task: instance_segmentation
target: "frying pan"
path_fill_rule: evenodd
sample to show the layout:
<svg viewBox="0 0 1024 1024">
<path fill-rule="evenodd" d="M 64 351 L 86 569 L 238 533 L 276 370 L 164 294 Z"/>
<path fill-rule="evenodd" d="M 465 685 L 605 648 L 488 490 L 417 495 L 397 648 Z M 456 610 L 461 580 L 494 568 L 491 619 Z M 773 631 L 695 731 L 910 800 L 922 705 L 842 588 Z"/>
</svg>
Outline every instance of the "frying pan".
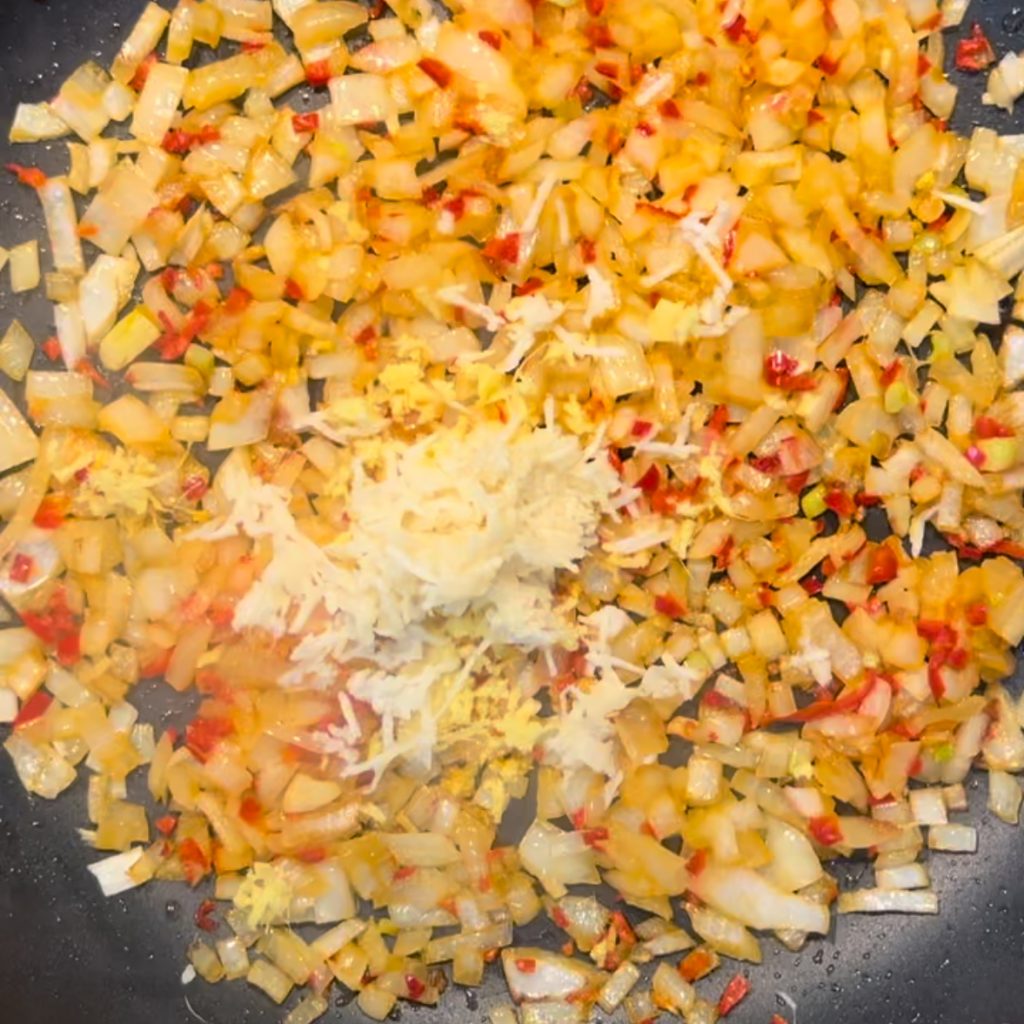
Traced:
<svg viewBox="0 0 1024 1024">
<path fill-rule="evenodd" d="M 184 951 L 195 931 L 191 918 L 204 892 L 160 882 L 105 900 L 85 865 L 97 856 L 80 842 L 75 829 L 85 821 L 85 778 L 54 803 L 25 794 L 7 757 L 0 754 L 0 1022 L 6 1024 L 187 1024 L 199 1017 L 213 1024 L 258 1024 L 279 1021 L 283 1012 L 246 984 L 181 984 Z M 1024 1020 L 1024 831 L 1007 827 L 985 813 L 985 779 L 973 775 L 969 782 L 970 821 L 979 827 L 979 854 L 932 856 L 928 865 L 942 906 L 939 917 L 840 917 L 829 935 L 794 955 L 769 938 L 764 944 L 765 962 L 748 970 L 754 990 L 732 1018 L 737 1023 L 766 1024 L 775 1011 L 794 1019 L 780 992 L 796 1003 L 798 1024 L 1021 1024 Z M 69 71 L 91 57 L 107 65 L 143 6 L 140 0 L 5 0 L 0 5 L 0 125 L 4 139 L 16 101 L 48 99 Z M 450 990 L 438 1011 L 402 1006 L 394 1018 L 424 1024 L 471 1024 L 485 1020 L 488 1008 L 509 1001 L 503 982 L 495 971 L 477 993 Z M 35 196 L 5 180 L 0 183 L 0 245 L 45 235 Z M 981 21 L 999 54 L 1024 47 L 1024 11 L 1003 0 L 975 0 L 969 18 Z M 955 125 L 963 132 L 980 123 L 1006 133 L 1015 131 L 1013 116 L 980 105 L 981 80 L 964 79 Z M 5 277 L 0 289 L 0 330 L 16 315 L 38 339 L 53 332 L 47 304 L 38 297 L 11 296 Z M 192 712 L 168 688 L 142 683 L 132 699 L 157 726 L 186 724 Z M 66 169 L 64 146 L 34 147 L 31 161 L 54 173 Z M 324 1020 L 344 1024 L 366 1019 L 340 998 Z M 551 925 L 537 924 L 520 936 L 529 943 L 555 944 Z M 868 865 L 854 861 L 838 865 L 841 884 L 854 885 Z M 731 972 L 727 967 L 700 986 L 715 997 Z M 24 157 L 27 151 L 0 142 L 0 163 Z M 509 827 L 522 828 L 530 813 L 525 805 L 511 810 Z"/>
</svg>

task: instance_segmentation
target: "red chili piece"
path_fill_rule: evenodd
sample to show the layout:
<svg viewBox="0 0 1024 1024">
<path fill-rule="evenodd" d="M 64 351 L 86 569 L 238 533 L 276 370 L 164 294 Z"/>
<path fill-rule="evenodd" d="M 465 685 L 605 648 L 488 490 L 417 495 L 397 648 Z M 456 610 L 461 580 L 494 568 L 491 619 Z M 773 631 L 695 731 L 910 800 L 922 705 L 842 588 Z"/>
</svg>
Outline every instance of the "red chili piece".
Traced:
<svg viewBox="0 0 1024 1024">
<path fill-rule="evenodd" d="M 837 817 L 833 815 L 828 815 L 811 818 L 809 824 L 809 830 L 816 841 L 823 846 L 833 846 L 842 841 L 842 834 Z"/>
<path fill-rule="evenodd" d="M 867 576 L 867 582 L 872 585 L 885 583 L 895 578 L 899 570 L 899 563 L 896 554 L 890 545 L 880 545 L 873 549 L 870 555 Z"/>
<path fill-rule="evenodd" d="M 200 500 L 208 491 L 208 484 L 204 478 L 197 474 L 188 477 L 184 482 L 182 490 L 182 494 L 187 500 L 194 501 Z"/>
<path fill-rule="evenodd" d="M 746 31 L 746 20 L 744 14 L 737 14 L 733 21 L 724 28 L 727 37 L 734 43 L 739 42 L 743 37 Z"/>
<path fill-rule="evenodd" d="M 975 603 L 968 606 L 965 611 L 967 620 L 971 625 L 979 627 L 987 624 L 988 616 L 988 607 L 983 603 Z"/>
<path fill-rule="evenodd" d="M 239 810 L 239 815 L 247 824 L 256 824 L 261 820 L 262 814 L 262 807 L 259 801 L 255 797 L 247 796 L 242 799 Z"/>
<path fill-rule="evenodd" d="M 202 848 L 195 839 L 189 837 L 178 843 L 177 852 L 182 864 L 186 879 L 190 885 L 195 885 L 210 870 L 210 862 Z"/>
<path fill-rule="evenodd" d="M 856 505 L 853 499 L 844 491 L 834 488 L 826 493 L 824 497 L 824 504 L 842 518 L 848 518 L 854 515 L 856 509 Z"/>
<path fill-rule="evenodd" d="M 72 665 L 80 659 L 80 625 L 68 606 L 65 590 L 61 587 L 54 592 L 46 609 L 42 612 L 22 612 L 22 621 L 45 645 L 55 650 L 58 660 L 64 665 Z"/>
<path fill-rule="evenodd" d="M 218 926 L 218 922 L 211 917 L 216 908 L 216 904 L 213 900 L 207 899 L 201 902 L 195 914 L 194 919 L 196 925 L 201 929 L 208 932 L 213 932 L 217 930 Z"/>
<path fill-rule="evenodd" d="M 992 417 L 983 415 L 977 417 L 974 424 L 974 433 L 979 439 L 1002 438 L 1014 437 L 1014 429 Z"/>
<path fill-rule="evenodd" d="M 23 584 L 29 582 L 34 574 L 35 570 L 35 561 L 31 556 L 21 553 L 17 553 L 13 559 L 9 575 L 10 579 L 14 582 Z"/>
<path fill-rule="evenodd" d="M 12 724 L 14 729 L 18 729 L 41 717 L 51 705 L 53 698 L 47 691 L 39 690 L 23 703 Z"/>
<path fill-rule="evenodd" d="M 771 386 L 785 390 L 809 390 L 815 387 L 816 383 L 811 373 L 797 373 L 798 361 L 792 356 L 777 349 L 766 357 L 764 364 L 764 376 L 767 383 Z"/>
<path fill-rule="evenodd" d="M 973 73 L 982 71 L 992 64 L 996 59 L 995 53 L 987 37 L 979 24 L 975 22 L 972 27 L 970 38 L 959 40 L 956 48 L 955 61 L 955 66 L 958 70 Z"/>
<path fill-rule="evenodd" d="M 317 130 L 319 127 L 319 112 L 314 112 L 295 114 L 292 118 L 292 125 L 295 132 L 300 134 Z"/>
<path fill-rule="evenodd" d="M 682 617 L 685 612 L 684 606 L 677 598 L 670 594 L 662 594 L 656 596 L 654 602 L 654 609 L 659 613 L 675 619 Z"/>
<path fill-rule="evenodd" d="M 188 748 L 199 761 L 205 762 L 219 743 L 234 732 L 234 726 L 229 720 L 221 718 L 208 718 L 200 717 L 193 720 L 186 729 L 185 743 Z"/>
<path fill-rule="evenodd" d="M 718 1012 L 720 1017 L 726 1017 L 749 994 L 751 986 L 747 978 L 741 974 L 737 974 L 729 982 L 723 992 L 718 1004 Z"/>
<path fill-rule="evenodd" d="M 707 865 L 708 855 L 706 849 L 699 849 L 689 858 L 686 864 L 687 871 L 694 876 L 700 875 Z"/>
<path fill-rule="evenodd" d="M 505 236 L 495 236 L 488 240 L 484 246 L 482 252 L 485 259 L 496 265 L 514 266 L 519 262 L 521 239 L 521 235 L 515 232 Z"/>
<path fill-rule="evenodd" d="M 450 84 L 452 77 L 452 73 L 449 67 L 435 58 L 425 57 L 418 62 L 418 67 L 440 87 L 444 88 Z"/>
<path fill-rule="evenodd" d="M 314 87 L 322 87 L 326 86 L 332 77 L 330 65 L 327 60 L 321 60 L 312 62 L 306 66 L 306 80 L 308 84 Z"/>
<path fill-rule="evenodd" d="M 651 465 L 637 482 L 637 487 L 644 493 L 649 495 L 658 490 L 661 482 L 661 475 L 660 471 L 656 465 Z"/>
<path fill-rule="evenodd" d="M 48 181 L 46 174 L 38 168 L 28 167 L 15 163 L 7 163 L 5 169 L 16 175 L 20 183 L 39 189 Z"/>
<path fill-rule="evenodd" d="M 241 314 L 253 302 L 253 296 L 245 289 L 237 286 L 232 289 L 224 303 L 224 311 L 233 315 Z"/>
<path fill-rule="evenodd" d="M 154 822 L 156 828 L 163 836 L 170 836 L 174 831 L 177 825 L 178 819 L 173 815 L 167 815 L 159 818 Z"/>
<path fill-rule="evenodd" d="M 196 304 L 180 329 L 176 329 L 166 317 L 161 318 L 165 328 L 165 333 L 156 343 L 157 350 L 163 360 L 172 361 L 181 357 L 195 338 L 208 326 L 213 312 L 205 302 L 201 301 Z"/>
</svg>

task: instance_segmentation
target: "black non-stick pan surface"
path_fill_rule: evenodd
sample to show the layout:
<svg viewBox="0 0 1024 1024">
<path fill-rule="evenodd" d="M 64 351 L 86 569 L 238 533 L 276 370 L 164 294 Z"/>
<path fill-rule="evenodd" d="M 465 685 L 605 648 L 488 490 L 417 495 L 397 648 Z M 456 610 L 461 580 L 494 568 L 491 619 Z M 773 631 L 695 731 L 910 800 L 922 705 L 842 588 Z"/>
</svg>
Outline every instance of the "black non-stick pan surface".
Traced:
<svg viewBox="0 0 1024 1024">
<path fill-rule="evenodd" d="M 203 893 L 191 893 L 180 885 L 157 883 L 105 900 L 85 865 L 98 856 L 81 843 L 75 830 L 86 819 L 83 781 L 52 803 L 25 794 L 6 755 L 0 753 L 0 1024 L 188 1024 L 200 1017 L 210 1024 L 255 1024 L 280 1020 L 282 1011 L 245 983 L 182 986 L 183 954 L 194 931 L 192 916 Z M 775 1011 L 791 1022 L 794 1015 L 779 991 L 796 1003 L 798 1024 L 1024 1024 L 1024 831 L 1004 825 L 985 813 L 984 778 L 970 780 L 971 820 L 981 829 L 977 856 L 939 855 L 928 864 L 942 905 L 939 917 L 841 916 L 830 934 L 795 955 L 766 938 L 764 964 L 748 969 L 754 991 L 730 1019 L 739 1024 L 766 1024 Z M 90 57 L 107 64 L 144 4 L 139 0 L 0 0 L 0 135 L 4 140 L 16 101 L 49 99 L 68 72 Z M 418 1024 L 476 1024 L 492 1006 L 509 1001 L 503 983 L 495 972 L 478 995 L 453 989 L 436 1012 L 405 1006 L 395 1018 Z M 7 246 L 45 234 L 34 195 L 4 180 L 0 184 L 0 243 Z M 976 18 L 985 26 L 999 54 L 1024 47 L 1024 13 L 1003 0 L 975 0 L 963 30 Z M 1019 118 L 980 106 L 981 81 L 965 79 L 955 124 L 963 132 L 980 123 L 1011 134 Z M 11 297 L 5 276 L 0 286 L 0 331 L 13 316 L 22 317 L 37 339 L 52 332 L 47 305 L 40 298 Z M 171 705 L 162 689 L 145 683 L 132 698 L 150 721 L 188 721 L 188 709 Z M 64 145 L 56 143 L 48 154 L 0 142 L 0 161 L 39 162 L 52 173 L 66 168 Z M 344 1024 L 365 1019 L 341 998 L 324 1020 Z M 700 987 L 715 999 L 731 972 L 729 964 Z M 853 884 L 867 865 L 850 862 L 839 869 L 843 884 Z M 543 925 L 522 937 L 544 944 Z"/>
</svg>

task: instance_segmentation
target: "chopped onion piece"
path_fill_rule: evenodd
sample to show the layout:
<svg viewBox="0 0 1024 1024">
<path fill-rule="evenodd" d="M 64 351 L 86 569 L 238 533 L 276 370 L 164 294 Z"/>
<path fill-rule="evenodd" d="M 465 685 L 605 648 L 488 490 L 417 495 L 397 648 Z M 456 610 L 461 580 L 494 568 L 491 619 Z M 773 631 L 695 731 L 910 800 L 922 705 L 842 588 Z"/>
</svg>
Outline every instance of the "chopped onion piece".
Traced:
<svg viewBox="0 0 1024 1024">
<path fill-rule="evenodd" d="M 65 82 L 51 105 L 54 113 L 85 141 L 96 139 L 108 125 L 110 118 L 104 103 L 105 93 L 111 79 L 107 72 L 94 63 L 89 62 L 77 69 Z"/>
<path fill-rule="evenodd" d="M 635 965 L 627 961 L 621 964 L 614 972 L 601 989 L 597 1001 L 602 1010 L 609 1015 L 613 1014 L 633 989 L 639 980 L 640 976 L 640 971 Z"/>
<path fill-rule="evenodd" d="M 950 852 L 961 852 L 974 853 L 977 848 L 977 830 L 971 826 L 957 824 L 933 825 L 928 831 L 928 849 Z"/>
<path fill-rule="evenodd" d="M 32 104 L 28 103 L 18 103 L 9 133 L 9 141 L 13 143 L 21 143 L 56 139 L 68 134 L 69 130 L 68 125 L 57 115 L 49 104 L 43 103 Z"/>
<path fill-rule="evenodd" d="M 12 248 L 9 252 L 9 267 L 12 291 L 16 294 L 27 292 L 37 287 L 41 279 L 38 244 L 34 239 Z"/>
<path fill-rule="evenodd" d="M 919 825 L 944 825 L 947 821 L 946 806 L 941 791 L 937 789 L 915 789 L 909 795 L 909 800 L 914 822 Z"/>
<path fill-rule="evenodd" d="M 277 1004 L 283 1003 L 293 988 L 293 981 L 281 970 L 266 960 L 258 959 L 253 961 L 246 976 L 248 983 L 262 990 Z"/>
<path fill-rule="evenodd" d="M 897 913 L 938 914 L 938 896 L 930 890 L 878 889 L 860 889 L 849 892 L 840 893 L 837 907 L 839 913 Z"/>
<path fill-rule="evenodd" d="M 875 877 L 878 887 L 882 889 L 917 889 L 930 887 L 930 879 L 926 868 L 921 863 L 911 863 L 899 867 L 875 868 Z"/>
<path fill-rule="evenodd" d="M 35 349 L 35 344 L 31 336 L 18 320 L 13 320 L 0 343 L 0 370 L 13 380 L 22 382 L 27 374 Z"/>
<path fill-rule="evenodd" d="M 1013 776 L 1006 772 L 995 770 L 990 770 L 988 778 L 988 807 L 999 818 L 1009 824 L 1014 825 L 1018 824 L 1022 799 L 1022 792 L 1020 782 Z"/>
<path fill-rule="evenodd" d="M 534 1002 L 548 1000 L 576 1002 L 593 992 L 601 975 L 589 965 L 539 949 L 519 947 L 502 950 L 502 964 L 509 989 L 517 1002 Z"/>
<path fill-rule="evenodd" d="M 144 847 L 139 846 L 88 865 L 88 869 L 96 878 L 104 895 L 108 897 L 116 895 L 137 887 L 140 883 L 134 880 L 130 874 L 130 869 L 138 863 L 144 852 Z"/>
<path fill-rule="evenodd" d="M 115 80 L 124 84 L 129 83 L 145 60 L 156 48 L 170 20 L 170 14 L 156 3 L 149 2 L 121 47 L 113 63 L 111 73 Z"/>
<path fill-rule="evenodd" d="M 36 435 L 6 391 L 0 390 L 0 473 L 34 459 L 39 451 L 39 442 Z"/>
<path fill-rule="evenodd" d="M 142 142 L 152 146 L 160 146 L 171 127 L 184 93 L 189 75 L 188 69 L 173 65 L 157 63 L 149 69 L 144 87 L 135 106 L 131 129 L 134 136 Z"/>
<path fill-rule="evenodd" d="M 17 696 L 13 691 L 7 688 L 0 688 L 0 723 L 7 724 L 14 722 L 18 715 L 19 709 L 19 704 Z"/>
</svg>

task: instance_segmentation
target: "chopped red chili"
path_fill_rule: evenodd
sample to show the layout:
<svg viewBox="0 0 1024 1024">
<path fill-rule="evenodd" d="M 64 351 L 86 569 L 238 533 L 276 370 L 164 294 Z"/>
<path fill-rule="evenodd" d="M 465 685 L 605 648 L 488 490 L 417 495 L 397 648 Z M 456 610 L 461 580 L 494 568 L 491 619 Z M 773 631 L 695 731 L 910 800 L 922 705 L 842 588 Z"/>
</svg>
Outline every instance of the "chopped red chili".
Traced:
<svg viewBox="0 0 1024 1024">
<path fill-rule="evenodd" d="M 418 62 L 418 67 L 440 87 L 444 88 L 449 85 L 452 79 L 452 73 L 450 68 L 442 62 L 435 58 L 425 57 Z"/>
<path fill-rule="evenodd" d="M 811 818 L 809 822 L 809 830 L 814 839 L 823 846 L 833 846 L 842 841 L 842 832 L 839 825 L 838 818 L 834 815 L 828 815 Z"/>
<path fill-rule="evenodd" d="M 654 607 L 657 612 L 672 618 L 679 618 L 683 616 L 685 612 L 685 606 L 677 598 L 670 594 L 662 594 L 656 596 L 654 602 Z"/>
<path fill-rule="evenodd" d="M 14 556 L 9 574 L 10 578 L 13 582 L 24 584 L 29 582 L 34 574 L 35 570 L 35 561 L 31 556 L 19 553 Z"/>
<path fill-rule="evenodd" d="M 216 909 L 216 903 L 210 899 L 206 899 L 201 902 L 194 915 L 194 920 L 197 927 L 205 931 L 210 932 L 216 931 L 218 927 L 218 922 L 211 916 Z"/>
<path fill-rule="evenodd" d="M 292 124 L 293 130 L 297 133 L 304 133 L 316 131 L 319 127 L 320 118 L 319 113 L 314 111 L 305 113 L 295 114 L 292 118 Z"/>
<path fill-rule="evenodd" d="M 20 183 L 33 187 L 38 189 L 45 185 L 48 179 L 46 174 L 40 169 L 33 167 L 29 167 L 15 163 L 7 163 L 5 169 L 16 175 Z"/>
<path fill-rule="evenodd" d="M 729 981 L 718 1002 L 718 1012 L 720 1017 L 727 1016 L 741 1002 L 747 997 L 751 988 L 749 980 L 741 974 L 737 974 Z"/>
<path fill-rule="evenodd" d="M 14 729 L 20 728 L 41 717 L 52 704 L 53 698 L 49 693 L 43 690 L 39 690 L 25 701 L 21 706 L 12 724 Z"/>
<path fill-rule="evenodd" d="M 779 350 L 774 350 L 764 361 L 764 376 L 766 381 L 770 386 L 785 390 L 809 390 L 815 388 L 815 381 L 811 373 L 797 373 L 799 363 L 793 356 Z"/>
<path fill-rule="evenodd" d="M 971 34 L 968 38 L 960 40 L 957 44 L 955 55 L 955 67 L 959 70 L 971 73 L 981 72 L 995 62 L 996 56 L 991 44 L 980 25 L 976 21 L 972 27 Z"/>
</svg>

